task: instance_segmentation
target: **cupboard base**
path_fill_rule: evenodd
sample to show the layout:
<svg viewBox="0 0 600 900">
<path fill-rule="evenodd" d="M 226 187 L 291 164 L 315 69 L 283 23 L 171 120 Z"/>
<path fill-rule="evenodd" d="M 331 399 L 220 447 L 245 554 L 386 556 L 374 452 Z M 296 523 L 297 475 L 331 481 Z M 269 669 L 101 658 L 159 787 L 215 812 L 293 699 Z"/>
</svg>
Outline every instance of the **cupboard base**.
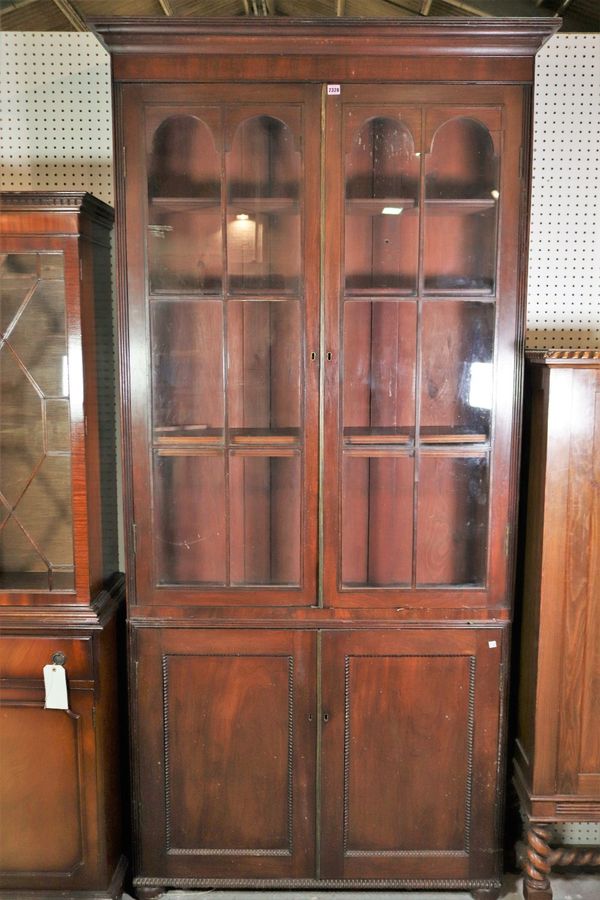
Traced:
<svg viewBox="0 0 600 900">
<path fill-rule="evenodd" d="M 39 890 L 0 890 L 0 900 L 67 900 L 116 900 L 120 900 L 123 892 L 123 885 L 128 866 L 128 861 L 125 856 L 121 856 L 108 887 L 104 890 L 87 890 L 69 891 L 65 888 L 52 890 L 44 888 Z"/>
<path fill-rule="evenodd" d="M 227 889 L 262 889 L 266 890 L 284 888 L 328 889 L 333 888 L 362 889 L 471 890 L 478 900 L 495 897 L 501 886 L 501 881 L 497 879 L 484 880 L 452 879 L 447 880 L 433 879 L 264 879 L 242 879 L 172 878 L 167 880 L 163 878 L 140 877 L 132 879 L 139 900 L 149 900 L 154 896 L 144 892 L 146 888 L 177 889 L 212 888 Z"/>
</svg>

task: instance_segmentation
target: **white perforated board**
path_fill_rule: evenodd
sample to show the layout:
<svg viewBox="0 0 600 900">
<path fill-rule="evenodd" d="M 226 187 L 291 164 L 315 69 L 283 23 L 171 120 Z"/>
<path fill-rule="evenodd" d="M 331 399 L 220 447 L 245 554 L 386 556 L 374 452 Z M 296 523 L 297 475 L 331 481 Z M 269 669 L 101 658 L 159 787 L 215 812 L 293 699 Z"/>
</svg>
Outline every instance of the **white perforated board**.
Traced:
<svg viewBox="0 0 600 900">
<path fill-rule="evenodd" d="M 600 241 L 599 225 L 600 161 L 600 34 L 559 34 L 552 38 L 537 56 L 534 119 L 533 173 L 528 294 L 528 346 L 534 348 L 557 347 L 575 348 L 600 347 L 600 262 L 598 256 Z"/>
<path fill-rule="evenodd" d="M 110 57 L 93 35 L 67 32 L 1 32 L 0 37 L 0 190 L 86 190 L 109 203 L 113 202 Z"/>
</svg>

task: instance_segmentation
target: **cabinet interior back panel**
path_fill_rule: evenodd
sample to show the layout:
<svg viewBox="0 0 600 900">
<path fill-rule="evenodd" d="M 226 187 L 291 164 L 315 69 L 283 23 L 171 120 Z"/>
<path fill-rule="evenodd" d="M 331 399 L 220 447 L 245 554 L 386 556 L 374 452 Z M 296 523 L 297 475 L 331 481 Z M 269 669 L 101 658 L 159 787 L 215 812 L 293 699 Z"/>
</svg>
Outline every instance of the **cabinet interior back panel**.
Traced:
<svg viewBox="0 0 600 900">
<path fill-rule="evenodd" d="M 594 244 L 600 243 L 598 203 L 600 188 L 600 34 L 560 34 L 551 39 L 537 56 L 533 167 L 532 223 L 528 294 L 528 347 L 600 347 L 600 269 L 593 261 Z M 4 32 L 0 36 L 0 190 L 86 190 L 113 204 L 110 58 L 93 35 L 64 32 Z"/>
</svg>

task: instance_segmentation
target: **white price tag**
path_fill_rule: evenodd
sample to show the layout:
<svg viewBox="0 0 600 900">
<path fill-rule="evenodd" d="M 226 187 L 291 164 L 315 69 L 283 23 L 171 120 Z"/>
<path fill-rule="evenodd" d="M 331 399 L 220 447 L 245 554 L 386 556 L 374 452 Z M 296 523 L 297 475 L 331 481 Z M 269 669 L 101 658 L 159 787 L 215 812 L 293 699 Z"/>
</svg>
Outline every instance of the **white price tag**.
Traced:
<svg viewBox="0 0 600 900">
<path fill-rule="evenodd" d="M 490 649 L 493 649 L 497 647 L 497 642 L 494 640 L 490 640 L 492 641 L 488 641 L 488 645 Z"/>
<path fill-rule="evenodd" d="M 327 95 L 341 95 L 341 86 L 338 84 L 327 84 Z"/>
<path fill-rule="evenodd" d="M 64 667 L 60 665 L 51 664 L 44 666 L 43 671 L 45 690 L 45 709 L 58 709 L 69 710 L 66 677 L 66 673 Z"/>
</svg>

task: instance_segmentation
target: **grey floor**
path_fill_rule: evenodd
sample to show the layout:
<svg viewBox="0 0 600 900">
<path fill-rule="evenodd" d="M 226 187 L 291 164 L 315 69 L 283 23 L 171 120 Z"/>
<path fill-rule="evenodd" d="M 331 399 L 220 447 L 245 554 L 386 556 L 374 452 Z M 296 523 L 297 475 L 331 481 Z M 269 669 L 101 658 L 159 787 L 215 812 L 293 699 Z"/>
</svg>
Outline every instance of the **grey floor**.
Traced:
<svg viewBox="0 0 600 900">
<path fill-rule="evenodd" d="M 167 900 L 197 900 L 204 896 L 210 896 L 210 900 L 473 900 L 469 892 L 433 892 L 343 891 L 236 891 L 209 890 L 192 892 L 184 891 L 170 891 L 162 896 Z M 554 900 L 600 900 L 600 874 L 593 875 L 561 877 L 553 876 L 552 883 Z M 501 895 L 501 900 L 519 900 L 523 898 L 521 880 L 512 875 L 507 875 Z M 126 893 L 122 900 L 132 900 Z"/>
</svg>

